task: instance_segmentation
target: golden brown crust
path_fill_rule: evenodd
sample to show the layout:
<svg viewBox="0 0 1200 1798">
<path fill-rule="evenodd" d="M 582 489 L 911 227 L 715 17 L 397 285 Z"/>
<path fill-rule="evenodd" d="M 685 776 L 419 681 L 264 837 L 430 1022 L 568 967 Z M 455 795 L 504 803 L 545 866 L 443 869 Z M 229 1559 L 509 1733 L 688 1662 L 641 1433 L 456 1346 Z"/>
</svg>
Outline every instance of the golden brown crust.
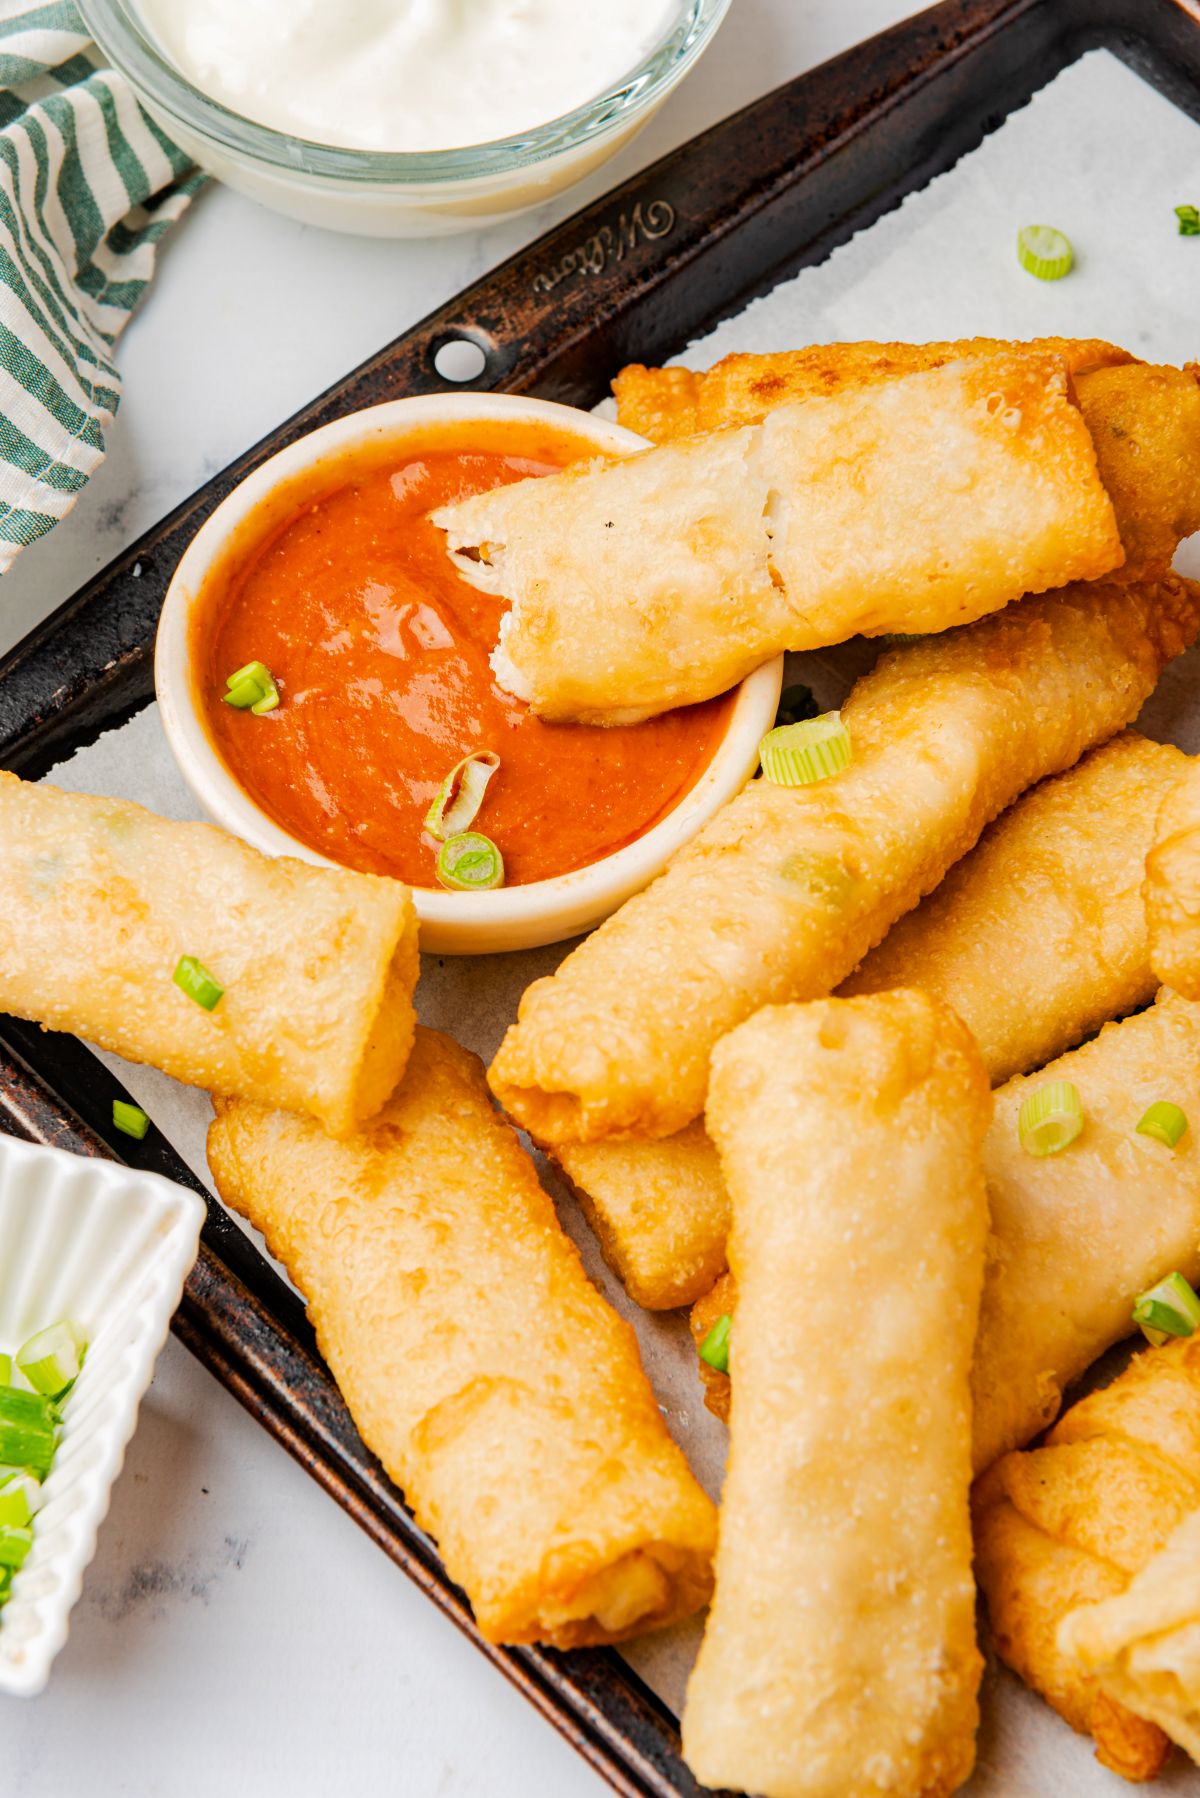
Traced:
<svg viewBox="0 0 1200 1798">
<path fill-rule="evenodd" d="M 406 1078 L 379 1118 L 363 1134 L 338 1144 L 301 1118 L 222 1100 L 208 1141 L 210 1163 L 222 1198 L 261 1230 L 308 1300 L 320 1345 L 360 1430 L 439 1545 L 449 1573 L 467 1592 L 481 1630 L 493 1642 L 547 1641 L 563 1648 L 622 1639 L 688 1615 L 708 1597 L 716 1515 L 667 1431 L 640 1362 L 635 1337 L 593 1288 L 515 1136 L 492 1109 L 479 1062 L 448 1039 L 419 1029 Z"/>
<path fill-rule="evenodd" d="M 1163 799 L 1157 817 L 1154 841 L 1146 857 L 1145 901 L 1152 966 L 1163 982 L 1190 998 L 1200 998 L 1200 763 L 1194 765 Z"/>
<path fill-rule="evenodd" d="M 689 1313 L 689 1327 L 697 1352 L 699 1370 L 706 1408 L 721 1421 L 728 1423 L 731 1403 L 731 1382 L 728 1374 L 712 1367 L 699 1356 L 699 1350 L 709 1332 L 723 1315 L 733 1316 L 737 1302 L 737 1288 L 733 1275 L 727 1271 L 692 1306 Z"/>
<path fill-rule="evenodd" d="M 410 891 L 398 881 L 264 855 L 212 825 L 168 821 L 126 801 L 69 793 L 0 773 L 0 1008 L 54 1029 L 68 1029 L 133 1061 L 148 1063 L 185 1082 L 311 1113 L 335 1135 L 347 1135 L 378 1110 L 403 1073 L 414 1031 L 411 997 L 418 971 L 417 926 Z M 194 955 L 225 989 L 216 1009 L 206 1012 L 172 982 L 182 955 Z"/>
</svg>

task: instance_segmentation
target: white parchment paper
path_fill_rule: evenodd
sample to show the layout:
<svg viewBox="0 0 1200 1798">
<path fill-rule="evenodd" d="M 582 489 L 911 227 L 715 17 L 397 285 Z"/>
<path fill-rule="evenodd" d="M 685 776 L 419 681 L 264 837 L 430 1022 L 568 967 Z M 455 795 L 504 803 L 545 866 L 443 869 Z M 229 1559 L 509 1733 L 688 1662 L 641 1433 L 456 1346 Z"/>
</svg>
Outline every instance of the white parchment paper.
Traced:
<svg viewBox="0 0 1200 1798">
<path fill-rule="evenodd" d="M 1106 52 L 1093 52 L 1058 77 L 969 157 L 816 267 L 774 291 L 678 358 L 698 368 L 733 350 L 765 351 L 856 338 L 914 340 L 983 334 L 1014 338 L 1053 334 L 1109 338 L 1149 360 L 1180 362 L 1200 356 L 1200 240 L 1178 237 L 1173 206 L 1200 202 L 1200 128 Z M 1112 1798 L 1130 1788 L 1095 1764 L 1090 1748 L 1005 1670 L 991 1665 L 985 1681 L 979 1767 L 966 1790 L 974 1798 Z M 718 1493 L 725 1448 L 725 1429 L 704 1410 L 684 1318 L 636 1312 L 605 1268 L 573 1203 L 544 1164 L 543 1176 L 593 1278 L 636 1327 L 664 1414 L 710 1492 Z M 568 945 L 525 954 L 467 959 L 425 957 L 417 1001 L 420 1015 L 489 1059 L 530 980 L 553 969 Z M 153 707 L 58 768 L 53 780 L 72 789 L 131 797 L 170 817 L 198 816 L 171 759 Z M 203 1144 L 210 1111 L 207 1098 L 154 1072 L 105 1057 L 196 1173 L 207 1178 Z M 1194 654 L 1172 668 L 1142 716 L 1143 729 L 1200 753 L 1200 706 L 1194 702 L 1200 658 Z M 676 1711 L 699 1636 L 698 1622 L 631 1647 L 629 1660 Z M 1021 224 L 1052 223 L 1071 236 L 1077 265 L 1068 280 L 1038 283 L 1018 268 L 1013 241 Z M 823 706 L 838 704 L 864 659 L 860 645 L 794 660 L 789 676 L 809 682 Z M 1155 1790 L 1200 1798 L 1200 1773 L 1179 1755 Z M 1200 574 L 1194 544 L 1181 552 L 1180 566 Z"/>
</svg>

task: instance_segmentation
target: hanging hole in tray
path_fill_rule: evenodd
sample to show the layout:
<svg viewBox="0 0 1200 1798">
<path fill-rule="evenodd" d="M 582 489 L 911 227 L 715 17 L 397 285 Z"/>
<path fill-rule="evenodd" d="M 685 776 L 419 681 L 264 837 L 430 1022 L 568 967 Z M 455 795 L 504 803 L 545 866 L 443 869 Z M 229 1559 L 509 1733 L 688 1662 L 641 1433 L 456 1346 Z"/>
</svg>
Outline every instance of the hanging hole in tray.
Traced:
<svg viewBox="0 0 1200 1798">
<path fill-rule="evenodd" d="M 456 385 L 464 385 L 478 380 L 483 374 L 487 366 L 487 353 L 481 344 L 467 337 L 454 337 L 443 342 L 434 354 L 434 368 L 442 379 Z"/>
</svg>

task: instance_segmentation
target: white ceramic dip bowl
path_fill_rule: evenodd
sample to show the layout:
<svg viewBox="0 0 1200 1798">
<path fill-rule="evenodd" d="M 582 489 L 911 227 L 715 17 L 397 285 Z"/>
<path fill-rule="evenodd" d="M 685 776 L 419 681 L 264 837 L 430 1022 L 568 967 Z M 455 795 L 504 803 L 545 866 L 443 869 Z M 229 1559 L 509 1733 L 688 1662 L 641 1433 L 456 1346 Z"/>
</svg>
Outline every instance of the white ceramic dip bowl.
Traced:
<svg viewBox="0 0 1200 1798">
<path fill-rule="evenodd" d="M 569 407 L 520 397 L 471 393 L 403 399 L 366 409 L 326 425 L 282 451 L 249 475 L 217 508 L 194 538 L 171 580 L 159 626 L 155 662 L 155 685 L 166 737 L 190 791 L 209 817 L 267 854 L 294 856 L 317 865 L 332 865 L 327 858 L 288 832 L 249 795 L 219 753 L 207 726 L 193 662 L 194 621 L 208 580 L 237 540 L 239 556 L 291 513 L 293 495 L 319 465 L 396 446 L 399 452 L 423 433 L 447 426 L 529 422 L 581 440 L 586 449 L 609 455 L 624 455 L 648 447 L 643 439 L 609 421 Z M 562 876 L 473 894 L 414 888 L 423 949 L 440 954 L 487 953 L 528 948 L 559 941 L 592 928 L 653 877 L 746 782 L 755 770 L 759 741 L 774 722 L 784 666 L 780 658 L 752 673 L 736 690 L 722 736 L 706 768 L 673 809 L 637 839 L 604 858 Z"/>
</svg>

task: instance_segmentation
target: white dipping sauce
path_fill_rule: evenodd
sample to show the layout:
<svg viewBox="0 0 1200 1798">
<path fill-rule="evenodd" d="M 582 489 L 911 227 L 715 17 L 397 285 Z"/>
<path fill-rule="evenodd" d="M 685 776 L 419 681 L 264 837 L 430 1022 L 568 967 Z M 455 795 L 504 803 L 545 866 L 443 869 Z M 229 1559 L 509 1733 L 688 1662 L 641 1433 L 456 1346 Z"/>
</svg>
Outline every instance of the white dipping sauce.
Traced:
<svg viewBox="0 0 1200 1798">
<path fill-rule="evenodd" d="M 163 53 L 195 87 L 232 110 L 295 137 L 337 146 L 378 151 L 429 150 L 476 144 L 529 129 L 570 111 L 628 73 L 665 33 L 678 12 L 678 0 L 139 0 L 142 20 Z"/>
</svg>

